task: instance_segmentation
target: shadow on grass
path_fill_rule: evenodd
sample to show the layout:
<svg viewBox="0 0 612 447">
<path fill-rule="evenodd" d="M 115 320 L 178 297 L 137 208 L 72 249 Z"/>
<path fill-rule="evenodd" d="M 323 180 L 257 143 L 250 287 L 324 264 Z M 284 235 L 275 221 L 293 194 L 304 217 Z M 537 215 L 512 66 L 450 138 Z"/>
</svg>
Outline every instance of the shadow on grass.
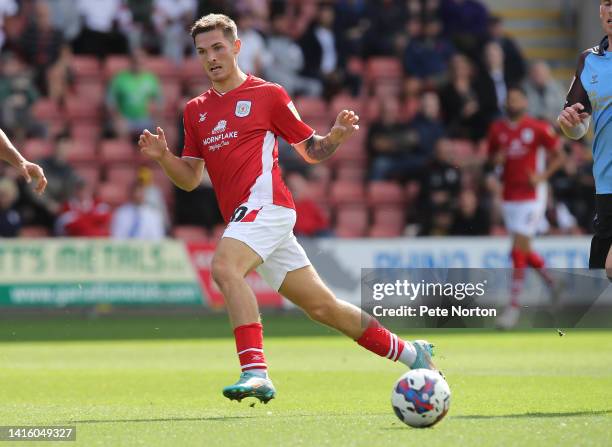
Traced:
<svg viewBox="0 0 612 447">
<path fill-rule="evenodd" d="M 259 416 L 212 416 L 210 417 L 195 417 L 157 418 L 127 419 L 114 419 L 110 420 L 104 419 L 97 420 L 93 419 L 91 420 L 74 420 L 68 421 L 68 423 L 81 424 L 118 423 L 145 423 L 168 422 L 178 422 L 207 421 L 222 421 L 238 419 L 251 419 Z"/>
<path fill-rule="evenodd" d="M 510 419 L 533 418 L 559 418 L 570 417 L 593 416 L 612 414 L 612 409 L 606 410 L 596 410 L 594 411 L 590 410 L 573 412 L 531 412 L 519 414 L 493 415 L 462 415 L 451 417 L 454 419 L 471 419 L 475 420 L 498 419 Z"/>
</svg>

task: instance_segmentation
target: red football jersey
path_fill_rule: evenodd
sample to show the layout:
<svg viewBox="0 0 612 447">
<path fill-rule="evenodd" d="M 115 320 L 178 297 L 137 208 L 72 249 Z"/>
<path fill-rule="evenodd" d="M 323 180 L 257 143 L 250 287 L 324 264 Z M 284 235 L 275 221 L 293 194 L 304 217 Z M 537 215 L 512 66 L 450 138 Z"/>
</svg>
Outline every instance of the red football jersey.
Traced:
<svg viewBox="0 0 612 447">
<path fill-rule="evenodd" d="M 212 182 L 223 218 L 227 223 L 237 207 L 246 202 L 258 205 L 273 204 L 295 209 L 292 197 L 282 179 L 278 161 L 277 137 L 281 135 L 289 144 L 295 144 L 310 138 L 314 133 L 313 129 L 303 123 L 285 90 L 280 86 L 249 75 L 241 85 L 223 95 L 212 88 L 187 103 L 184 112 L 185 142 L 182 157 L 198 158 L 204 161 Z"/>
<path fill-rule="evenodd" d="M 499 151 L 503 151 L 504 160 L 503 181 L 503 199 L 509 201 L 516 201 L 533 200 L 537 198 L 537 192 L 535 187 L 531 185 L 530 178 L 532 174 L 544 172 L 546 165 L 546 153 L 558 150 L 559 138 L 551 125 L 547 123 L 527 116 L 522 118 L 519 122 L 514 123 L 506 119 L 501 119 L 494 122 L 489 130 L 488 141 L 489 155 L 493 155 Z"/>
</svg>

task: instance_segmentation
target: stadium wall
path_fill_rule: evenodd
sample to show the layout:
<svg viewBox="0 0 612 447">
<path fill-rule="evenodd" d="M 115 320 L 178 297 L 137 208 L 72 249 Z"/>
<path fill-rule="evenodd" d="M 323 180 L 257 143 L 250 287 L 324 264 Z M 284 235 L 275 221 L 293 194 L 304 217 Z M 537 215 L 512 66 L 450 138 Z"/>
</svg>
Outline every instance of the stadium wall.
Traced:
<svg viewBox="0 0 612 447">
<path fill-rule="evenodd" d="M 22 307 L 33 306 L 61 307 L 106 304 L 135 306 L 144 305 L 204 306 L 213 309 L 222 309 L 222 297 L 210 278 L 210 266 L 215 247 L 211 244 L 170 240 L 159 243 L 82 239 L 63 239 L 35 240 L 22 239 L 3 243 L 0 247 L 0 307 Z M 511 241 L 507 238 L 476 238 L 360 239 L 307 239 L 301 241 L 311 260 L 324 280 L 339 297 L 356 303 L 360 301 L 361 268 L 511 268 L 508 253 Z M 548 237 L 537 239 L 535 246 L 551 268 L 584 268 L 588 266 L 590 237 Z M 266 285 L 258 275 L 253 273 L 247 279 L 263 308 L 289 308 L 288 303 Z"/>
</svg>

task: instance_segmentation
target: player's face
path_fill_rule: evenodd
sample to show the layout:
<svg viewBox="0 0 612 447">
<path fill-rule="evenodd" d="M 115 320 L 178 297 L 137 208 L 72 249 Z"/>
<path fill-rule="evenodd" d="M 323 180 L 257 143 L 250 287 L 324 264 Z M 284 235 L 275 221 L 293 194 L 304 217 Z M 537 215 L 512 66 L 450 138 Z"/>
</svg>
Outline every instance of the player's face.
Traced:
<svg viewBox="0 0 612 447">
<path fill-rule="evenodd" d="M 603 29 L 606 34 L 612 35 L 612 0 L 602 0 L 600 7 L 600 17 Z"/>
<path fill-rule="evenodd" d="M 521 91 L 517 90 L 510 90 L 508 94 L 507 101 L 507 113 L 511 118 L 515 118 L 520 116 L 526 112 L 528 103 L 525 95 Z"/>
<path fill-rule="evenodd" d="M 230 77 L 237 69 L 236 60 L 240 47 L 240 41 L 230 42 L 220 29 L 198 34 L 195 38 L 195 44 L 197 53 L 208 76 L 212 82 L 222 82 Z"/>
</svg>

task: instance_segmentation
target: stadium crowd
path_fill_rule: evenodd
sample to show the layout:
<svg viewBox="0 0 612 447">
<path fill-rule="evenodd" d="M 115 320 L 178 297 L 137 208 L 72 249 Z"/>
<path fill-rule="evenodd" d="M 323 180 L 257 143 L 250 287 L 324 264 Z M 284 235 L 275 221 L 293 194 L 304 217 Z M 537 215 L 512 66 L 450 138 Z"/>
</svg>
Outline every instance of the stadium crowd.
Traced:
<svg viewBox="0 0 612 447">
<path fill-rule="evenodd" d="M 500 183 L 487 158 L 486 137 L 491 121 L 502 116 L 508 87 L 520 84 L 528 94 L 531 115 L 553 123 L 564 102 L 565 89 L 552 78 L 550 67 L 541 60 L 528 65 L 515 42 L 504 33 L 503 24 L 477 0 L 232 0 L 0 0 L 0 126 L 29 159 L 40 161 L 49 179 L 48 193 L 39 198 L 5 166 L 0 167 L 0 237 L 53 235 L 159 239 L 167 234 L 186 239 L 215 239 L 223 228 L 210 182 L 207 178 L 192 194 L 173 188 L 160 169 L 141 157 L 136 146 L 136 136 L 144 129 L 162 125 L 172 149 L 180 152 L 182 145 L 182 110 L 186 101 L 209 88 L 205 75 L 194 56 L 188 30 L 194 19 L 210 12 L 223 12 L 237 19 L 242 46 L 238 62 L 244 71 L 284 85 L 304 120 L 321 133 L 327 132 L 338 110 L 354 108 L 362 119 L 361 130 L 328 163 L 307 166 L 284 141 L 279 144 L 280 162 L 298 208 L 297 234 L 307 236 L 372 237 L 504 234 L 500 216 Z M 593 186 L 590 152 L 584 143 L 564 141 L 565 166 L 552 178 L 544 234 L 573 234 L 591 231 Z"/>
</svg>

